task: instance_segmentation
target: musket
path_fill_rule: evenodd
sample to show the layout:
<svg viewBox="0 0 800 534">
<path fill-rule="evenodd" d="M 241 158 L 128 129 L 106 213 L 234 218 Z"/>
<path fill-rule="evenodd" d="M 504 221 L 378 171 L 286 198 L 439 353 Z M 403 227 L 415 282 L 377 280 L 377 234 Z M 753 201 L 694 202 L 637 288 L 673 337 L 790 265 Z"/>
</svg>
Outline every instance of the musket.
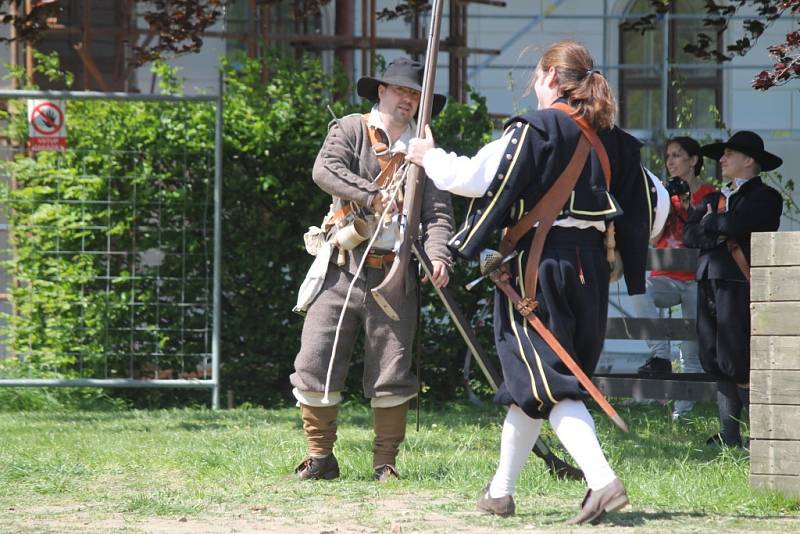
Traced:
<svg viewBox="0 0 800 534">
<path fill-rule="evenodd" d="M 420 166 L 412 164 L 409 169 L 404 190 L 403 207 L 400 218 L 401 241 L 392 264 L 382 283 L 371 290 L 372 294 L 376 301 L 390 318 L 396 321 L 400 319 L 395 307 L 402 301 L 405 294 L 405 275 L 413 250 L 413 244 L 418 237 L 424 188 L 425 172 Z M 434 0 L 432 10 L 425 63 L 422 92 L 418 115 L 416 137 L 425 138 L 425 128 L 430 122 L 433 103 L 435 78 L 439 48 L 440 31 L 443 8 L 443 0 Z"/>
</svg>

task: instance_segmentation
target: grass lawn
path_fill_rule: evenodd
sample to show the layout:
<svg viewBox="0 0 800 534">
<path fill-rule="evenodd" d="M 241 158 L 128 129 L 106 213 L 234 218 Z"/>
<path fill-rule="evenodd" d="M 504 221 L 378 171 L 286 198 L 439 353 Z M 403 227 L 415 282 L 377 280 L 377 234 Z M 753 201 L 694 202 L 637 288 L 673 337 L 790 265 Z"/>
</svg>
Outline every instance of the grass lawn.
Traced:
<svg viewBox="0 0 800 534">
<path fill-rule="evenodd" d="M 521 477 L 516 496 L 518 515 L 505 520 L 481 515 L 474 510 L 475 497 L 491 477 L 497 459 L 502 410 L 496 406 L 453 405 L 423 412 L 420 432 L 415 431 L 411 414 L 407 439 L 398 462 L 403 479 L 383 485 L 371 481 L 371 412 L 365 404 L 349 403 L 343 407 L 336 449 L 343 477 L 333 482 L 298 482 L 291 473 L 306 449 L 297 409 L 242 409 L 214 412 L 205 410 L 0 413 L 0 532 L 315 532 L 564 532 L 563 522 L 574 514 L 585 490 L 582 484 L 552 479 L 541 461 L 532 456 Z M 800 505 L 796 499 L 748 487 L 748 452 L 739 450 L 711 451 L 701 445 L 716 428 L 714 405 L 701 403 L 688 423 L 671 424 L 666 408 L 656 405 L 620 409 L 632 431 L 624 436 L 600 414 L 594 411 L 601 440 L 610 460 L 628 489 L 632 506 L 610 517 L 594 531 L 612 529 L 646 532 L 745 530 L 785 532 L 800 531 Z M 548 442 L 554 443 L 549 425 L 545 425 Z"/>
</svg>

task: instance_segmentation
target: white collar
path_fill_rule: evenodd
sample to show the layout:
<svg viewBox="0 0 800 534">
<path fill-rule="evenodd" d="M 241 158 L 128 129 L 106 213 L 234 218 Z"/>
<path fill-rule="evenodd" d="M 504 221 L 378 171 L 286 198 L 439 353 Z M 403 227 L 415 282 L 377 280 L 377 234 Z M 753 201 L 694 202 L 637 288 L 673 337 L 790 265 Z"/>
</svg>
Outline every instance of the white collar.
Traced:
<svg viewBox="0 0 800 534">
<path fill-rule="evenodd" d="M 740 178 L 734 178 L 730 183 L 726 185 L 721 189 L 721 193 L 727 198 L 734 194 L 738 193 L 738 192 L 742 186 L 754 177 L 748 179 Z"/>
<path fill-rule="evenodd" d="M 377 104 L 375 104 L 370 112 L 367 123 L 368 127 L 380 129 L 386 136 L 390 144 L 390 152 L 401 152 L 405 153 L 409 142 L 413 136 L 416 129 L 416 124 L 413 118 L 411 120 L 404 133 L 397 139 L 393 141 L 383 123 Z"/>
</svg>

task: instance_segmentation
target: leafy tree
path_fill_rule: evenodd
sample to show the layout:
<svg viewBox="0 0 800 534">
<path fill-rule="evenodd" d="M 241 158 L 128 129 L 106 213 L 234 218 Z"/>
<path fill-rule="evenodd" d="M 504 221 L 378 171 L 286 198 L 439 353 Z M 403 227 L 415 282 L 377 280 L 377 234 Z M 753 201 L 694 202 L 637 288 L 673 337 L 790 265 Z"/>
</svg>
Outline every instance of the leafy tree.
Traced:
<svg viewBox="0 0 800 534">
<path fill-rule="evenodd" d="M 394 8 L 385 8 L 379 12 L 378 11 L 377 18 L 385 20 L 391 20 L 402 17 L 408 19 L 416 15 L 429 11 L 432 7 L 429 0 L 408 0 L 399 2 Z"/>
<path fill-rule="evenodd" d="M 729 61 L 738 56 L 744 56 L 755 46 L 762 35 L 774 22 L 784 17 L 796 18 L 800 13 L 800 0 L 733 0 L 722 4 L 712 0 L 706 0 L 705 10 L 707 15 L 703 22 L 709 33 L 699 33 L 695 41 L 686 43 L 683 50 L 699 58 L 721 62 Z M 800 31 L 794 30 L 786 34 L 784 41 L 766 47 L 774 62 L 773 68 L 758 72 L 752 83 L 753 88 L 760 90 L 767 90 L 775 86 L 782 85 L 800 77 Z M 732 17 L 745 8 L 755 9 L 758 18 L 747 18 L 742 23 L 744 35 L 726 48 L 726 53 L 719 52 L 716 48 L 717 38 L 728 30 Z M 622 26 L 626 29 L 634 29 L 643 32 L 655 29 L 658 17 L 668 12 L 676 0 L 650 0 L 654 12 Z"/>
<path fill-rule="evenodd" d="M 200 51 L 203 43 L 201 36 L 202 32 L 215 23 L 222 14 L 223 0 L 133 0 L 143 6 L 143 18 L 148 25 L 149 32 L 160 37 L 155 43 L 147 45 L 133 45 L 131 63 L 136 66 L 163 58 L 167 55 L 178 55 Z M 26 13 L 24 0 L 0 0 L 0 16 L 3 24 L 12 25 L 16 30 L 16 41 L 36 43 L 48 29 L 50 19 L 56 19 L 63 11 L 66 0 L 41 0 L 33 3 L 30 11 Z M 11 42 L 12 37 L 0 37 L 0 42 Z M 17 7 L 14 12 L 12 6 Z"/>
</svg>

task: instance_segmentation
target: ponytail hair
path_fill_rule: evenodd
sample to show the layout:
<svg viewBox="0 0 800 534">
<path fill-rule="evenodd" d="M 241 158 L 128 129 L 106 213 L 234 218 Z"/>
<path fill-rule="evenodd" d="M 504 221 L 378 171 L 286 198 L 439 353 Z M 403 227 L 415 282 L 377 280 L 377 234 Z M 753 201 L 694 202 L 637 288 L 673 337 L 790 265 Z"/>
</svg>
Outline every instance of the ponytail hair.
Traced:
<svg viewBox="0 0 800 534">
<path fill-rule="evenodd" d="M 600 72 L 594 69 L 594 62 L 587 48 L 579 42 L 570 40 L 563 40 L 553 44 L 545 51 L 537 65 L 530 86 L 532 90 L 537 70 L 546 74 L 552 66 L 557 74 L 559 93 L 567 99 L 570 106 L 574 108 L 579 116 L 584 117 L 594 129 L 613 128 L 617 112 L 617 104 L 616 99 L 607 81 Z"/>
</svg>

